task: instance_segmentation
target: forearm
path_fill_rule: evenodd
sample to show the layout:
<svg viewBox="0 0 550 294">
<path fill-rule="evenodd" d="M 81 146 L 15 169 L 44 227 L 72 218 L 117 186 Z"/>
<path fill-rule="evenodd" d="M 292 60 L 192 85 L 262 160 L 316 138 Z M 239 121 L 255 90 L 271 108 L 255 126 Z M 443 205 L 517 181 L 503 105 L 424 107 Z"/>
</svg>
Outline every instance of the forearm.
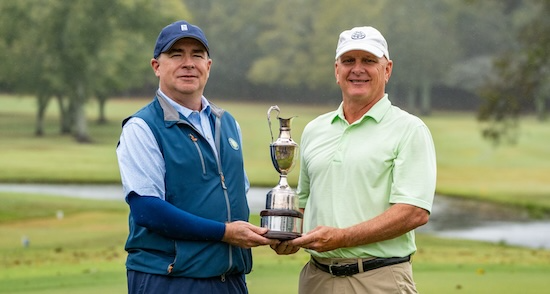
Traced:
<svg viewBox="0 0 550 294">
<path fill-rule="evenodd" d="M 299 238 L 289 241 L 290 245 L 302 247 L 320 252 L 330 251 L 338 248 L 353 247 L 378 242 L 395 238 L 404 234 L 427 222 L 429 216 L 426 210 L 410 205 L 402 204 L 395 204 L 382 214 L 372 219 L 347 228 L 339 228 L 324 226 L 318 226 L 311 231 Z"/>
<path fill-rule="evenodd" d="M 188 213 L 157 197 L 149 196 L 141 196 L 133 192 L 128 195 L 128 202 L 130 206 L 131 215 L 137 224 L 166 237 L 175 239 L 194 240 L 204 240 L 221 241 L 225 232 L 225 225 L 224 223 L 204 218 Z"/>
<path fill-rule="evenodd" d="M 342 247 L 351 247 L 383 241 L 395 238 L 404 234 L 414 229 L 427 223 L 429 216 L 428 212 L 421 208 L 405 204 L 395 204 L 380 215 L 372 219 L 347 228 L 342 229 L 341 236 Z"/>
</svg>

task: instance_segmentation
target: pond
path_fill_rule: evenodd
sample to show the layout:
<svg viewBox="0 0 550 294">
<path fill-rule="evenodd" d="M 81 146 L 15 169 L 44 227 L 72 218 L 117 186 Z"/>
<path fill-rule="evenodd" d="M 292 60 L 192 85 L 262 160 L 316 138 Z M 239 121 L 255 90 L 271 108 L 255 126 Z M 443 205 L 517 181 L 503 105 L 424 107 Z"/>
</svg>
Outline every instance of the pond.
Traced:
<svg viewBox="0 0 550 294">
<path fill-rule="evenodd" d="M 508 207 L 482 202 L 442 196 L 436 196 L 432 213 L 429 223 L 416 231 L 444 237 L 477 240 L 534 248 L 550 249 L 550 220 L 531 220 L 527 213 Z M 26 184 L 0 184 L 0 191 L 65 196 L 83 198 L 114 200 L 123 201 L 121 185 L 48 185 Z M 270 188 L 252 188 L 248 195 L 249 204 L 252 213 L 258 213 L 264 209 L 266 195 Z"/>
</svg>

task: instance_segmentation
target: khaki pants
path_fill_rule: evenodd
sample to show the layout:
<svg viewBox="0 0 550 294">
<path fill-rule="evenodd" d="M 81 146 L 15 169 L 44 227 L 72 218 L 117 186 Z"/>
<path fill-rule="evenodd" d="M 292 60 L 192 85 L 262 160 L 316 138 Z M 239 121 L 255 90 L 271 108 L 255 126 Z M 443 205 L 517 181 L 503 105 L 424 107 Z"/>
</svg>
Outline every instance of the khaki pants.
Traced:
<svg viewBox="0 0 550 294">
<path fill-rule="evenodd" d="M 418 293 L 415 286 L 412 275 L 412 266 L 411 262 L 406 262 L 388 266 L 356 274 L 352 276 L 336 277 L 319 269 L 309 261 L 301 271 L 299 283 L 299 294 L 340 294 L 371 293 L 375 294 L 404 293 L 409 294 Z"/>
</svg>

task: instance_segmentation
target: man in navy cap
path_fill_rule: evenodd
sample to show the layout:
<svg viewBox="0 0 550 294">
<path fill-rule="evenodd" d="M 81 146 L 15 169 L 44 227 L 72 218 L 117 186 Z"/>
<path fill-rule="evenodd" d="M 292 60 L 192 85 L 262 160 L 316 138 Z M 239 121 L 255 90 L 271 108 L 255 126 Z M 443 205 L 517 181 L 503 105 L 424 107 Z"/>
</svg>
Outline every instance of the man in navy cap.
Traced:
<svg viewBox="0 0 550 294">
<path fill-rule="evenodd" d="M 200 28 L 185 21 L 178 21 L 165 27 L 158 36 L 151 64 L 155 74 L 159 79 L 159 88 L 152 102 L 125 120 L 117 149 L 117 153 L 125 198 L 130 207 L 129 224 L 129 234 L 125 248 L 128 253 L 127 263 L 128 293 L 248 293 L 244 276 L 252 270 L 251 247 L 278 243 L 262 236 L 268 230 L 248 223 L 249 210 L 246 195 L 249 185 L 244 169 L 240 127 L 234 118 L 227 112 L 208 101 L 203 94 L 209 75 L 212 62 L 206 37 Z"/>
</svg>

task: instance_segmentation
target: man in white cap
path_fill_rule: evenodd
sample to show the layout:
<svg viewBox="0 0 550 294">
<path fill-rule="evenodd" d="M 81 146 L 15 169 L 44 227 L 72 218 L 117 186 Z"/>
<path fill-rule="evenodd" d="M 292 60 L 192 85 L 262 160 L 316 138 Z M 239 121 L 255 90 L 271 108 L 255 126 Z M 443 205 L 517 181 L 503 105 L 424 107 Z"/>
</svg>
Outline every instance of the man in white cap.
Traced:
<svg viewBox="0 0 550 294">
<path fill-rule="evenodd" d="M 130 207 L 129 233 L 125 248 L 128 253 L 126 264 L 127 269 L 128 293 L 152 294 L 205 293 L 244 294 L 248 292 L 244 276 L 251 271 L 252 260 L 250 247 L 278 243 L 262 236 L 268 230 L 248 223 L 249 211 L 246 195 L 249 185 L 244 169 L 240 128 L 236 121 L 229 113 L 209 102 L 203 95 L 212 62 L 207 39 L 200 28 L 185 21 L 177 21 L 163 28 L 158 37 L 151 62 L 152 69 L 159 80 L 159 88 L 153 100 L 147 105 L 124 121 L 117 153 L 125 198 Z"/>
<path fill-rule="evenodd" d="M 343 101 L 337 110 L 317 117 L 305 127 L 301 140 L 301 166 L 298 188 L 300 207 L 304 211 L 303 237 L 270 246 L 279 254 L 293 254 L 303 247 L 312 257 L 300 274 L 299 293 L 417 293 L 412 274 L 411 256 L 416 252 L 414 229 L 427 223 L 432 206 L 436 180 L 436 159 L 432 137 L 426 125 L 418 118 L 392 105 L 385 91 L 385 86 L 391 76 L 393 63 L 390 58 L 386 41 L 380 32 L 372 27 L 358 27 L 341 32 L 336 51 L 335 72 L 336 81 L 341 89 Z"/>
</svg>

